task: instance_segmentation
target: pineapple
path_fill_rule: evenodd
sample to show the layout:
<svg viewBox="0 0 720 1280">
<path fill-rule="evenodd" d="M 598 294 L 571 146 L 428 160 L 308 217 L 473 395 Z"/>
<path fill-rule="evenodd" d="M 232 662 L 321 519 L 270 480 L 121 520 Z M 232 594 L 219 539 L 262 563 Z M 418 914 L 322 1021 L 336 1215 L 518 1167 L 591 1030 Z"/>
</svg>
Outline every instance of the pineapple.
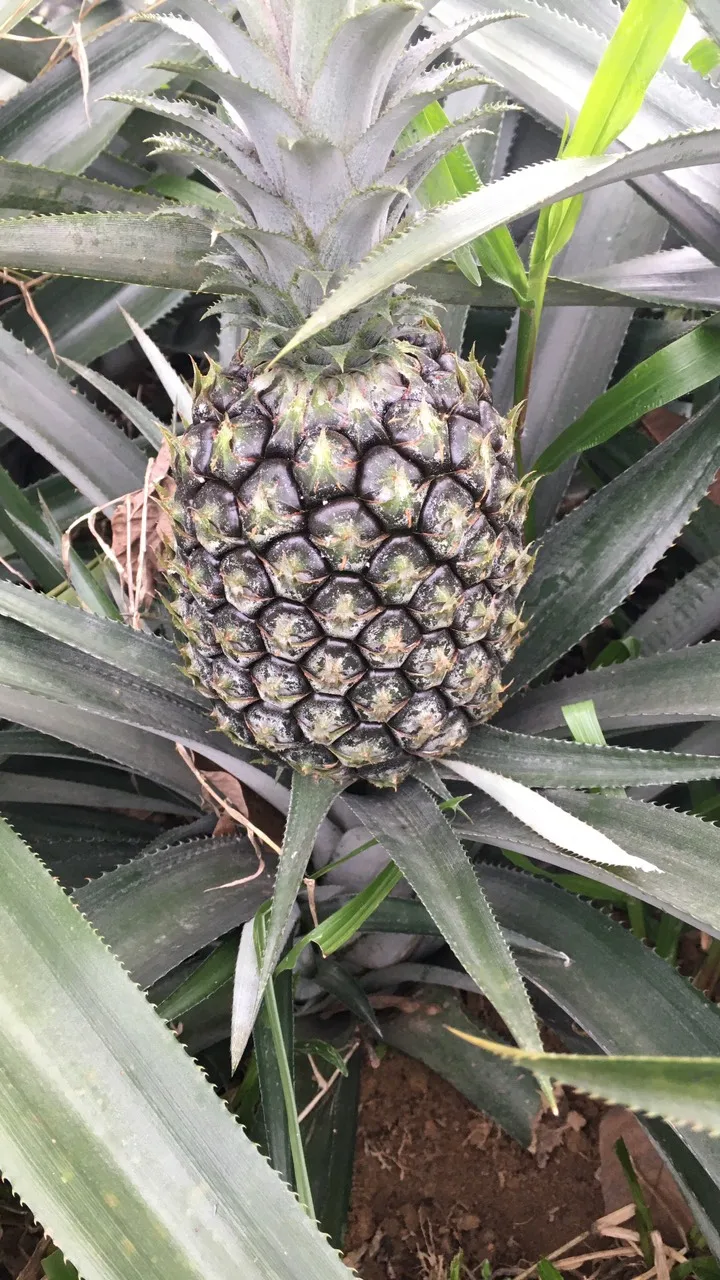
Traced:
<svg viewBox="0 0 720 1280">
<path fill-rule="evenodd" d="M 395 787 L 416 764 L 458 751 L 473 724 L 493 715 L 503 694 L 502 671 L 522 634 L 515 599 L 532 566 L 522 535 L 529 485 L 517 481 L 512 424 L 495 411 L 481 366 L 451 353 L 430 306 L 407 287 L 367 304 L 285 358 L 282 346 L 350 266 L 397 229 L 420 183 L 448 150 L 482 126 L 478 112 L 403 150 L 399 135 L 426 104 L 478 82 L 477 71 L 457 63 L 428 69 L 459 33 L 413 39 L 422 8 L 399 0 L 337 0 L 323 5 L 279 0 L 239 0 L 244 29 L 204 2 L 185 0 L 185 18 L 161 18 L 195 42 L 202 55 L 190 74 L 219 98 L 216 112 L 161 96 L 124 99 L 184 124 L 186 131 L 155 136 L 155 149 L 189 157 L 226 197 L 222 212 L 191 209 L 213 227 L 213 249 L 207 258 L 208 286 L 222 295 L 222 322 L 240 326 L 245 339 L 226 370 L 214 364 L 196 380 L 193 422 L 173 443 L 175 544 L 168 577 L 177 595 L 171 606 L 191 677 L 212 702 L 217 724 L 235 741 L 307 774 Z"/>
</svg>

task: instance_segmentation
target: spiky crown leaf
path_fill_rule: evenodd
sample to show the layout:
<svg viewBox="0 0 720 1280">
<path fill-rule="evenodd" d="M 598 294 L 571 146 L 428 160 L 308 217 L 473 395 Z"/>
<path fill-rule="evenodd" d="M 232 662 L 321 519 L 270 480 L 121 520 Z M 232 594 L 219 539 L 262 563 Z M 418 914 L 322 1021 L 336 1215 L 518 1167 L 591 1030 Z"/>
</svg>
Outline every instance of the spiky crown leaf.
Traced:
<svg viewBox="0 0 720 1280">
<path fill-rule="evenodd" d="M 215 247 L 206 260 L 208 290 L 227 295 L 221 308 L 254 335 L 244 357 L 252 362 L 268 358 L 314 309 L 342 274 L 392 232 L 410 207 L 414 192 L 441 158 L 479 127 L 477 111 L 418 144 L 399 150 L 400 136 L 419 111 L 438 98 L 487 80 L 473 68 L 457 63 L 429 66 L 457 40 L 489 19 L 475 18 L 457 28 L 410 43 L 428 6 L 405 0 L 331 0 L 321 5 L 304 0 L 236 0 L 244 30 L 207 0 L 177 0 L 182 15 L 151 15 L 193 45 L 194 61 L 162 65 L 186 73 L 219 98 L 215 112 L 169 96 L 116 95 L 182 126 L 182 133 L 160 133 L 152 138 L 155 151 L 187 155 L 231 203 L 233 210 L 190 210 L 212 228 Z M 398 291 L 384 302 L 381 298 L 338 321 L 302 358 L 320 366 L 357 364 L 378 348 L 394 325 L 415 322 L 425 308 Z"/>
</svg>

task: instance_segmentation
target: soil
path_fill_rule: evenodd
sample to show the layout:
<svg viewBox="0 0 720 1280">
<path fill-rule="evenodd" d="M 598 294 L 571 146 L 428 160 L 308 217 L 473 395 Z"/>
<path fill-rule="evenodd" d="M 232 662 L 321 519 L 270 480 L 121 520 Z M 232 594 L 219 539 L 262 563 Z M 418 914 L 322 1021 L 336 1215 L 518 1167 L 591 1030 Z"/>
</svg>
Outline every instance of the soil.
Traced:
<svg viewBox="0 0 720 1280">
<path fill-rule="evenodd" d="M 376 1067 L 364 1066 L 350 1220 L 345 1245 L 347 1262 L 356 1266 L 363 1280 L 445 1280 L 450 1261 L 462 1248 L 467 1277 L 480 1274 L 486 1258 L 494 1275 L 512 1274 L 585 1232 L 605 1210 L 598 1177 L 598 1126 L 604 1108 L 594 1101 L 569 1092 L 560 1114 L 565 1116 L 563 1138 L 549 1154 L 532 1155 L 480 1113 L 451 1086 L 420 1063 L 390 1050 Z"/>
<path fill-rule="evenodd" d="M 45 1280 L 40 1261 L 52 1246 L 43 1236 L 42 1230 L 34 1221 L 30 1213 L 12 1193 L 7 1183 L 0 1182 L 0 1280 Z"/>
</svg>

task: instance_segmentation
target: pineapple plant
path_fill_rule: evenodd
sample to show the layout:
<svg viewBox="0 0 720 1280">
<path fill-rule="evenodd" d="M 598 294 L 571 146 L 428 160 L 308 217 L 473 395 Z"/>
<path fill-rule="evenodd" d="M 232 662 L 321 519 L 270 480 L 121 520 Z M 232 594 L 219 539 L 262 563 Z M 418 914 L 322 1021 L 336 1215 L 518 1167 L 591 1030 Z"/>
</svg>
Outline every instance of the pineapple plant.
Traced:
<svg viewBox="0 0 720 1280">
<path fill-rule="evenodd" d="M 683 928 L 720 935 L 718 752 L 718 645 L 696 643 L 718 634 L 718 511 L 701 501 L 720 463 L 713 381 L 720 373 L 720 339 L 697 312 L 720 309 L 710 243 L 717 188 L 717 90 L 666 56 L 684 12 L 683 0 L 634 0 L 591 13 L 593 57 L 581 58 L 575 13 L 520 0 L 523 36 L 495 0 L 441 0 L 435 7 L 392 0 L 242 0 L 222 11 L 206 0 L 180 0 L 150 25 L 119 19 L 115 0 L 75 11 L 74 50 L 0 106 L 0 186 L 7 208 L 31 214 L 4 219 L 0 402 L 2 463 L 27 441 L 54 469 L 24 489 L 0 469 L 0 790 L 0 965 L 5 1013 L 0 1038 L 0 1169 L 86 1278 L 336 1280 L 347 1272 L 313 1221 L 341 1247 L 336 1191 L 350 1180 L 356 1102 L 358 1017 L 405 1052 L 424 1052 L 526 1144 L 548 1076 L 717 1131 L 718 1011 L 672 969 Z M 452 107 L 457 90 L 498 102 L 487 72 L 560 134 L 583 76 L 607 45 L 562 157 L 499 178 L 485 152 L 481 188 L 467 175 L 501 116 Z M 652 1133 L 692 1201 L 709 1246 L 720 1255 L 719 1164 L 714 1138 L 652 1123 Z M 137 323 L 134 330 L 184 423 L 177 434 L 127 387 L 122 302 L 164 350 L 198 360 L 193 397 Z M 164 468 L 163 429 L 173 458 L 171 612 L 196 689 L 181 673 L 166 613 L 149 585 L 151 481 Z M 476 984 L 517 1041 L 499 1094 L 462 1034 L 483 1038 L 452 991 Z M 404 991 L 426 992 L 443 1016 L 368 1014 L 366 993 L 398 986 L 397 943 Z M 536 1019 L 556 1007 L 558 1032 L 573 1049 L 579 1027 L 609 1058 L 544 1055 Z M 692 419 L 656 448 L 636 423 L 641 412 L 692 399 Z M 317 1098 L 317 1019 L 344 1003 L 326 1050 L 339 1079 Z M 257 795 L 288 815 L 282 846 L 255 820 Z M 638 587 L 658 562 L 666 592 L 637 620 Z M 177 1043 L 180 1037 L 219 1091 L 237 1083 L 237 1125 Z M 506 224 L 540 210 L 531 247 L 520 253 Z M 20 82 L 36 48 L 22 37 L 2 50 Z M 561 508 L 565 462 L 587 450 L 589 459 Z M 93 403 L 52 366 L 53 355 L 105 399 Z M 498 405 L 456 315 L 465 308 Z M 604 154 L 632 121 L 637 151 Z M 111 554 L 96 508 L 114 512 Z M 362 853 L 369 845 L 377 876 L 364 888 Z M 170 122 L 147 145 L 149 112 Z M 656 142 L 659 114 L 681 135 Z M 419 937 L 438 964 L 413 964 Z M 669 219 L 689 245 L 666 248 Z M 605 392 L 617 358 L 630 372 Z M 716 980 L 717 945 L 701 971 Z"/>
<path fill-rule="evenodd" d="M 157 152 L 188 156 L 227 198 L 222 229 L 227 248 L 208 257 L 209 285 L 227 293 L 219 308 L 247 331 L 233 362 L 196 376 L 192 425 L 171 439 L 176 486 L 172 510 L 176 542 L 168 577 L 176 592 L 172 612 L 193 681 L 212 701 L 215 720 L 237 744 L 257 749 L 303 773 L 396 787 L 419 760 L 433 760 L 461 748 L 472 725 L 490 718 L 501 702 L 503 670 L 523 632 L 515 600 L 532 567 L 522 530 L 532 484 L 517 478 L 513 439 L 517 414 L 504 419 L 494 408 L 482 366 L 449 350 L 432 306 L 411 289 L 395 287 L 350 313 L 286 357 L 279 350 L 346 270 L 398 230 L 418 188 L 444 155 L 482 127 L 483 111 L 474 111 L 438 134 L 400 149 L 406 127 L 425 103 L 478 82 L 476 70 L 455 63 L 432 67 L 452 37 L 416 37 L 423 14 L 414 4 L 387 0 L 369 5 L 337 4 L 310 54 L 301 45 L 305 7 L 297 7 L 290 41 L 280 27 L 257 27 L 242 6 L 248 33 L 188 21 L 181 26 L 206 59 L 194 75 L 223 96 L 225 120 L 156 97 L 142 105 L 190 125 L 194 135 L 160 134 L 152 140 Z"/>
</svg>

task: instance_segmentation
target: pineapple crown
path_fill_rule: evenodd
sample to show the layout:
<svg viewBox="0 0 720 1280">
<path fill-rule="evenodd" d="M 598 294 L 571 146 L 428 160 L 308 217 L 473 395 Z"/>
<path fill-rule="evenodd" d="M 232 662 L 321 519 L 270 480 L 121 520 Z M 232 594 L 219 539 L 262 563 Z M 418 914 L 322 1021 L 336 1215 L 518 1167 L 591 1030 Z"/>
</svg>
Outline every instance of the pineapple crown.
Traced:
<svg viewBox="0 0 720 1280">
<path fill-rule="evenodd" d="M 127 93 L 114 97 L 169 119 L 182 129 L 152 136 L 154 151 L 186 157 L 225 197 L 221 208 L 188 208 L 180 211 L 210 226 L 213 248 L 206 258 L 206 290 L 223 295 L 214 308 L 251 333 L 244 357 L 252 366 L 273 355 L 347 270 L 395 231 L 423 180 L 443 156 L 481 127 L 482 109 L 456 120 L 430 136 L 414 140 L 410 122 L 428 105 L 457 91 L 488 82 L 474 67 L 455 62 L 436 65 L 457 40 L 488 21 L 487 15 L 415 40 L 430 0 L 234 0 L 234 9 L 216 7 L 208 0 L 174 0 L 179 13 L 146 16 L 186 38 L 193 51 L 191 60 L 157 64 L 194 80 L 218 98 L 214 110 L 181 97 Z M 418 323 L 426 307 L 405 288 L 345 316 L 303 352 L 303 363 L 342 368 L 360 364 L 379 348 L 395 326 Z"/>
</svg>

